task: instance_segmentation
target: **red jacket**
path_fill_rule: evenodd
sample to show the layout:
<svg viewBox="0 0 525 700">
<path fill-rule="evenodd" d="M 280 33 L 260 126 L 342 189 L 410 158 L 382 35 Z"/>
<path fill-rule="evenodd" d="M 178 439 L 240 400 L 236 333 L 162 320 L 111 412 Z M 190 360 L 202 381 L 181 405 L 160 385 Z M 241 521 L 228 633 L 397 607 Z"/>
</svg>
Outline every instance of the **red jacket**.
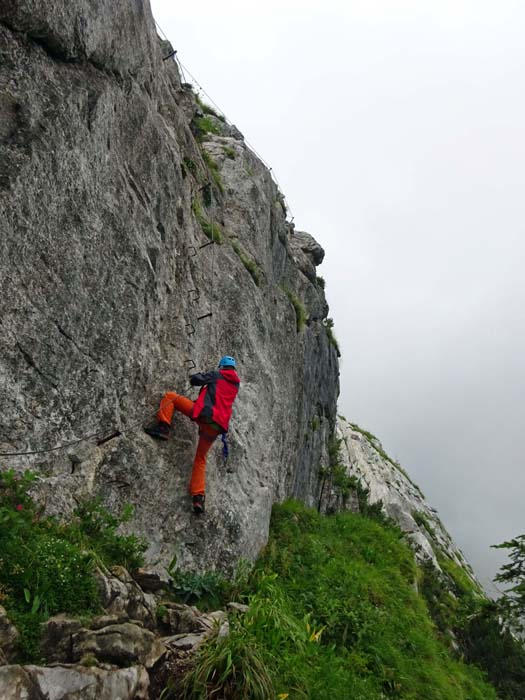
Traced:
<svg viewBox="0 0 525 700">
<path fill-rule="evenodd" d="M 190 377 L 190 383 L 194 386 L 202 386 L 193 410 L 192 419 L 204 422 L 214 422 L 218 424 L 223 432 L 227 432 L 232 411 L 232 407 L 238 392 L 240 384 L 240 379 L 234 369 L 223 369 L 221 370 L 195 374 Z"/>
</svg>

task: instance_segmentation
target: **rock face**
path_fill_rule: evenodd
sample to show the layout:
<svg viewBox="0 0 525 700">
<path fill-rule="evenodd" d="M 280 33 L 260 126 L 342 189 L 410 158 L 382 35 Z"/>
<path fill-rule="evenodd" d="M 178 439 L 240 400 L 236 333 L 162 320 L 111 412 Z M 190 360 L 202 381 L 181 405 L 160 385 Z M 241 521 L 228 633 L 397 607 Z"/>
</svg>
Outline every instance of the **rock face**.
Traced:
<svg viewBox="0 0 525 700">
<path fill-rule="evenodd" d="M 2 692 L 2 700 L 117 700 L 148 700 L 149 677 L 145 669 L 140 667 L 132 667 L 120 669 L 83 668 L 78 666 L 58 665 L 50 667 L 29 666 L 0 666 L 0 688 Z"/>
<path fill-rule="evenodd" d="M 418 561 L 431 561 L 435 568 L 440 569 L 437 555 L 446 555 L 465 570 L 472 579 L 477 583 L 471 568 L 445 528 L 435 509 L 430 506 L 418 486 L 414 484 L 403 468 L 388 456 L 377 438 L 341 417 L 337 419 L 337 435 L 340 442 L 340 458 L 348 476 L 357 478 L 369 491 L 368 499 L 371 504 L 381 501 L 385 512 L 401 529 L 414 550 Z M 351 503 L 351 509 L 358 510 L 358 504 L 354 499 Z M 332 497 L 337 499 L 337 494 L 333 493 Z"/>
<path fill-rule="evenodd" d="M 149 561 L 165 565 L 176 553 L 180 566 L 204 569 L 233 566 L 239 557 L 254 558 L 266 540 L 272 502 L 293 495 L 315 505 L 318 495 L 320 466 L 327 461 L 327 440 L 334 427 L 338 382 L 337 354 L 322 323 L 328 311 L 322 287 L 316 283 L 315 270 L 324 252 L 308 234 L 295 233 L 285 214 L 283 200 L 269 172 L 247 146 L 237 129 L 202 111 L 189 87 L 182 85 L 175 61 L 163 59 L 170 49 L 157 38 L 147 0 L 90 4 L 79 0 L 55 0 L 43 4 L 27 0 L 0 3 L 0 320 L 0 453 L 41 450 L 96 433 L 97 437 L 65 449 L 27 457 L 1 458 L 0 467 L 37 468 L 42 476 L 38 489 L 48 511 L 67 515 L 79 497 L 100 494 L 112 509 L 131 501 L 136 511 L 129 528 L 150 540 Z M 187 489 L 197 430 L 185 419 L 176 419 L 174 440 L 160 445 L 141 432 L 141 424 L 153 413 L 164 390 L 187 392 L 189 368 L 210 369 L 224 353 L 237 356 L 242 383 L 230 431 L 230 461 L 224 466 L 217 446 L 208 459 L 207 517 L 197 521 L 189 512 Z M 223 245 L 208 245 L 207 232 L 218 238 L 219 227 Z M 96 445 L 117 430 L 121 435 Z"/>
</svg>

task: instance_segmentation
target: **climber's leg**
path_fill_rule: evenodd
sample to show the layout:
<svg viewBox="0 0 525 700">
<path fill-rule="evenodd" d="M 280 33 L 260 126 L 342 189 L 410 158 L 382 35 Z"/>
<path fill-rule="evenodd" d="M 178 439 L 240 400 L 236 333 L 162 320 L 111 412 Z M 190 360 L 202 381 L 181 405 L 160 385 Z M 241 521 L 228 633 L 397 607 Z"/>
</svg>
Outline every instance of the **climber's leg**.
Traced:
<svg viewBox="0 0 525 700">
<path fill-rule="evenodd" d="M 205 492 L 205 483 L 206 461 L 207 454 L 213 443 L 219 434 L 216 429 L 204 423 L 199 423 L 199 440 L 194 460 L 190 484 L 190 494 L 193 496 L 204 496 Z"/>
<path fill-rule="evenodd" d="M 167 392 L 161 399 L 159 411 L 157 412 L 156 421 L 151 425 L 145 427 L 145 432 L 153 437 L 161 439 L 168 440 L 170 436 L 172 418 L 175 410 L 176 410 L 191 418 L 194 402 L 189 399 L 174 392 Z"/>
<path fill-rule="evenodd" d="M 157 414 L 157 419 L 161 422 L 171 424 L 173 414 L 175 410 L 182 413 L 187 416 L 191 417 L 194 405 L 193 401 L 174 392 L 167 392 L 161 399 L 159 410 Z"/>
</svg>

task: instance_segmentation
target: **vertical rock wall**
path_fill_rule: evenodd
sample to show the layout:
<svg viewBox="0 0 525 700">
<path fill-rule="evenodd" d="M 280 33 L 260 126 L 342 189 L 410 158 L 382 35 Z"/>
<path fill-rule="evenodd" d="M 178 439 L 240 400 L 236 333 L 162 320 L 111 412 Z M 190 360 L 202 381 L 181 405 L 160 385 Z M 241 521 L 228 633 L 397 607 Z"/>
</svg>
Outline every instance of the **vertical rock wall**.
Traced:
<svg viewBox="0 0 525 700">
<path fill-rule="evenodd" d="M 189 86 L 182 85 L 174 60 L 163 60 L 169 49 L 158 42 L 148 2 L 125 0 L 97 3 L 57 0 L 43 4 L 28 0 L 1 2 L 0 8 L 0 452 L 38 451 L 96 432 L 99 438 L 118 430 L 123 434 L 97 447 L 95 439 L 66 449 L 25 457 L 0 458 L 0 468 L 32 468 L 40 473 L 39 492 L 51 512 L 68 513 L 79 498 L 98 494 L 113 508 L 130 501 L 136 508 L 131 528 L 150 539 L 149 560 L 166 563 L 176 553 L 180 564 L 199 568 L 228 567 L 241 557 L 254 557 L 265 542 L 272 502 L 293 495 L 316 504 L 320 466 L 327 461 L 327 440 L 334 427 L 338 380 L 337 354 L 324 326 L 327 310 L 323 289 L 316 281 L 315 267 L 322 259 L 322 250 L 308 234 L 298 234 L 287 222 L 281 196 L 267 169 L 250 150 L 236 129 L 209 115 L 202 130 L 202 113 Z M 189 512 L 187 488 L 197 429 L 185 419 L 176 420 L 174 440 L 159 445 L 142 433 L 141 426 L 167 388 L 190 394 L 187 379 L 192 360 L 200 370 L 210 368 L 225 353 L 237 356 L 242 383 L 230 432 L 231 458 L 224 466 L 217 446 L 209 459 L 207 516 L 197 521 Z M 223 243 L 204 247 L 211 225 L 220 227 Z"/>
</svg>

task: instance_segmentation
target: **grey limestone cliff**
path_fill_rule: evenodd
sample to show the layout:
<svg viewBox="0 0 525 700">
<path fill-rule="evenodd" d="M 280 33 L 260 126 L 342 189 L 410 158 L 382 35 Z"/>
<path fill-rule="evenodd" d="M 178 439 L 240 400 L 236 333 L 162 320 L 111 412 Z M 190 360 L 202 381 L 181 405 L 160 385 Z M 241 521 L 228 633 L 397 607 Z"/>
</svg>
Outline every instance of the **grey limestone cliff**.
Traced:
<svg viewBox="0 0 525 700">
<path fill-rule="evenodd" d="M 430 562 L 437 571 L 441 571 L 440 561 L 447 558 L 464 570 L 478 588 L 481 588 L 472 569 L 444 526 L 435 508 L 430 505 L 422 492 L 399 463 L 388 456 L 381 443 L 374 435 L 339 416 L 337 422 L 336 436 L 340 446 L 338 458 L 347 476 L 356 479 L 367 492 L 368 503 L 375 504 L 381 502 L 385 515 L 398 525 L 413 550 L 419 563 Z M 348 498 L 345 505 L 337 488 L 332 488 L 324 500 L 325 509 L 346 507 L 356 510 L 360 509 L 356 496 Z"/>
<path fill-rule="evenodd" d="M 287 221 L 283 199 L 268 170 L 247 146 L 238 130 L 211 114 L 204 115 L 190 87 L 182 82 L 168 45 L 157 38 L 148 2 L 121 0 L 110 2 L 2 0 L 0 12 L 0 452 L 40 451 L 96 433 L 95 438 L 63 450 L 0 459 L 1 468 L 32 468 L 41 474 L 38 490 L 49 511 L 67 515 L 80 497 L 100 495 L 112 509 L 130 501 L 136 508 L 130 528 L 149 538 L 149 561 L 167 563 L 175 553 L 181 565 L 207 568 L 232 566 L 240 557 L 253 558 L 265 542 L 272 502 L 292 495 L 317 503 L 320 465 L 327 461 L 327 441 L 334 428 L 338 381 L 337 353 L 325 328 L 327 307 L 322 287 L 316 282 L 315 267 L 323 258 L 322 248 L 306 233 L 297 234 Z M 199 521 L 189 514 L 187 488 L 197 429 L 185 419 L 176 421 L 173 441 L 159 445 L 142 432 L 141 425 L 154 411 L 163 390 L 189 392 L 188 372 L 194 362 L 198 369 L 211 368 L 225 352 L 237 356 L 242 383 L 230 432 L 231 458 L 224 466 L 217 447 L 209 460 L 207 516 Z M 118 431 L 120 435 L 97 446 L 101 439 Z"/>
</svg>

